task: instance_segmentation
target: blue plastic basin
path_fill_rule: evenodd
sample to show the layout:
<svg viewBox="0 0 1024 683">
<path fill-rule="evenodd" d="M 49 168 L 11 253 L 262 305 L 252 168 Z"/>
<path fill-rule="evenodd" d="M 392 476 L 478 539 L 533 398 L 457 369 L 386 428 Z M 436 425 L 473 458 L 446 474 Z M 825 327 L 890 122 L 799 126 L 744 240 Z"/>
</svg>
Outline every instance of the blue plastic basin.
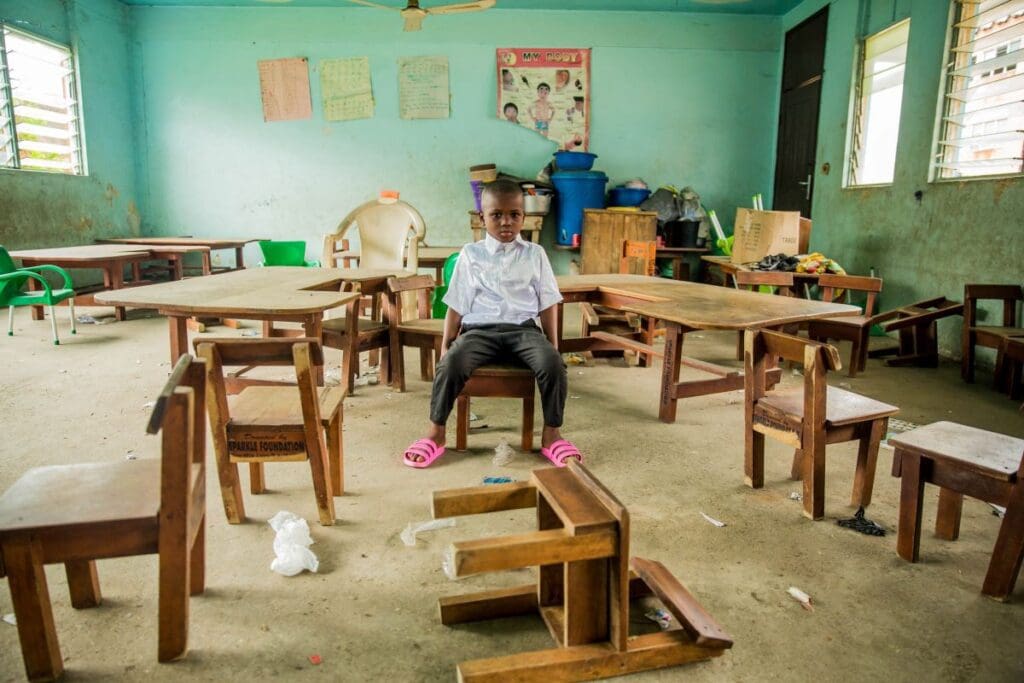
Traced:
<svg viewBox="0 0 1024 683">
<path fill-rule="evenodd" d="M 652 192 L 648 189 L 633 188 L 621 187 L 617 187 L 610 190 L 609 202 L 610 206 L 628 207 L 640 205 Z"/>
<path fill-rule="evenodd" d="M 564 151 L 559 151 L 554 154 L 557 167 L 559 171 L 571 171 L 590 170 L 598 155 L 586 152 Z"/>
</svg>

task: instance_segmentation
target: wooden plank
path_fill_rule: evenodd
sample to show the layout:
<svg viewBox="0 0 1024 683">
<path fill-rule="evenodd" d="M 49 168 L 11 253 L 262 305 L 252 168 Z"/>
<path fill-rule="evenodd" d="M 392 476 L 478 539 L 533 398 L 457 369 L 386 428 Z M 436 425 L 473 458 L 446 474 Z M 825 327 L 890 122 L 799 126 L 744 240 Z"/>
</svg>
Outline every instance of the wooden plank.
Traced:
<svg viewBox="0 0 1024 683">
<path fill-rule="evenodd" d="M 723 654 L 724 650 L 699 647 L 688 640 L 689 636 L 683 631 L 668 631 L 629 638 L 627 651 L 617 651 L 607 643 L 557 648 L 464 662 L 457 669 L 459 683 L 493 683 L 514 681 L 518 683 L 536 683 L 586 681 L 675 666 L 709 659 Z"/>
<path fill-rule="evenodd" d="M 617 559 L 613 557 L 595 560 L 566 563 L 564 626 L 563 635 L 560 644 L 564 646 L 571 646 L 605 641 L 609 640 L 609 606 L 607 598 L 609 587 L 609 563 Z"/>
<path fill-rule="evenodd" d="M 660 350 L 650 345 L 637 340 L 606 332 L 598 331 L 591 331 L 590 336 L 595 339 L 607 342 L 612 345 L 637 352 L 652 355 L 660 358 L 664 355 Z"/>
<path fill-rule="evenodd" d="M 29 680 L 55 680 L 63 674 L 63 667 L 43 565 L 42 551 L 38 540 L 32 539 L 6 540 L 0 548 L 4 561 L 26 674 Z"/>
<path fill-rule="evenodd" d="M 567 532 L 573 535 L 587 533 L 596 530 L 604 530 L 614 527 L 615 519 L 594 495 L 569 469 L 549 467 L 533 470 L 532 480 L 539 493 L 557 515 Z"/>
<path fill-rule="evenodd" d="M 734 642 L 731 638 L 685 587 L 659 562 L 636 557 L 630 560 L 630 566 L 679 621 L 680 625 L 692 636 L 698 645 L 713 648 L 730 648 Z"/>
<path fill-rule="evenodd" d="M 656 239 L 657 214 L 653 212 L 634 212 L 630 213 L 592 209 L 585 209 L 583 230 L 581 242 L 581 272 L 585 274 L 618 273 L 624 240 L 645 241 L 652 241 Z"/>
<path fill-rule="evenodd" d="M 1017 438 L 947 421 L 940 421 L 894 436 L 891 442 L 902 450 L 915 452 L 936 460 L 946 460 L 954 462 L 959 466 L 982 475 L 1005 481 L 1011 480 L 1019 469 L 1024 453 L 1024 439 Z"/>
<path fill-rule="evenodd" d="M 483 539 L 452 543 L 451 556 L 455 577 L 461 577 L 479 573 L 601 558 L 614 556 L 617 545 L 617 534 L 613 531 L 597 531 L 578 536 L 570 536 L 563 530 L 550 530 L 511 535 L 493 539 Z"/>
<path fill-rule="evenodd" d="M 536 587 L 533 583 L 520 586 L 483 591 L 476 593 L 445 597 L 439 599 L 441 623 L 448 626 L 462 623 L 538 613 Z"/>
<path fill-rule="evenodd" d="M 511 482 L 513 483 L 434 491 L 432 499 L 432 514 L 435 519 L 508 510 L 529 508 L 537 505 L 536 489 L 531 482 Z"/>
</svg>

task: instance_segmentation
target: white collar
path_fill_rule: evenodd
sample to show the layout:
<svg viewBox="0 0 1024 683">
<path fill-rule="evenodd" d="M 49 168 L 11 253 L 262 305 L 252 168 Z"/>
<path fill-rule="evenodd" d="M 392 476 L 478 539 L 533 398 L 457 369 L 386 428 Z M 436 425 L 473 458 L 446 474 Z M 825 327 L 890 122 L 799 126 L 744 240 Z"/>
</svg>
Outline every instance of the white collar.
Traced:
<svg viewBox="0 0 1024 683">
<path fill-rule="evenodd" d="M 495 254 L 499 251 L 504 251 L 524 243 L 521 233 L 510 243 L 504 243 L 492 237 L 489 233 L 485 233 L 484 241 L 485 247 L 490 254 Z"/>
</svg>

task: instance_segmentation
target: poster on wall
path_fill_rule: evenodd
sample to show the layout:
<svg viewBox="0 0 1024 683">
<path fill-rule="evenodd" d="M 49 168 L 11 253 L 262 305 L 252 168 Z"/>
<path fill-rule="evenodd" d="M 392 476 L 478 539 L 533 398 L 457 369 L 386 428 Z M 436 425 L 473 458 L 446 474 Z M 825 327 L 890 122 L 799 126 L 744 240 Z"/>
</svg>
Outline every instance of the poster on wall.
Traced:
<svg viewBox="0 0 1024 683">
<path fill-rule="evenodd" d="M 374 114 L 374 103 L 371 84 L 369 62 L 367 57 L 321 60 L 320 66 L 321 89 L 325 121 L 342 121 L 372 118 Z"/>
<path fill-rule="evenodd" d="M 555 142 L 563 149 L 585 150 L 589 147 L 590 95 L 590 49 L 556 48 L 498 48 L 497 53 L 497 112 L 499 118 L 526 127 Z"/>
<path fill-rule="evenodd" d="M 450 111 L 449 76 L 448 59 L 443 56 L 430 57 L 403 57 L 398 59 L 399 113 L 401 119 L 449 119 Z"/>
<path fill-rule="evenodd" d="M 312 106 L 309 83 L 307 58 L 286 58 L 284 59 L 258 60 L 258 69 L 264 118 L 265 122 L 270 122 L 307 119 L 312 118 Z"/>
</svg>

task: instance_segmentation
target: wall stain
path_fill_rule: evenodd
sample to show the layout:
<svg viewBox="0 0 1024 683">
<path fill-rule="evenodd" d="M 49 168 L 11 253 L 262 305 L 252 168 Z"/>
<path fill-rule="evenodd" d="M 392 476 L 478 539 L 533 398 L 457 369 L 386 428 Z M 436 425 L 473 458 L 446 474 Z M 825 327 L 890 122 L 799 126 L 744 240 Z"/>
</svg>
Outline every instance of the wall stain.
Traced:
<svg viewBox="0 0 1024 683">
<path fill-rule="evenodd" d="M 134 201 L 130 201 L 128 205 L 126 216 L 127 223 L 130 231 L 133 236 L 139 236 L 140 232 L 141 218 L 136 204 Z"/>
<path fill-rule="evenodd" d="M 112 183 L 108 183 L 105 191 L 104 195 L 108 203 L 108 205 L 112 206 L 114 201 L 119 195 L 119 191 Z"/>
<path fill-rule="evenodd" d="M 995 204 L 999 204 L 1002 197 L 1006 190 L 1010 188 L 1016 181 L 1016 179 L 1006 178 L 993 183 L 993 201 Z"/>
</svg>

